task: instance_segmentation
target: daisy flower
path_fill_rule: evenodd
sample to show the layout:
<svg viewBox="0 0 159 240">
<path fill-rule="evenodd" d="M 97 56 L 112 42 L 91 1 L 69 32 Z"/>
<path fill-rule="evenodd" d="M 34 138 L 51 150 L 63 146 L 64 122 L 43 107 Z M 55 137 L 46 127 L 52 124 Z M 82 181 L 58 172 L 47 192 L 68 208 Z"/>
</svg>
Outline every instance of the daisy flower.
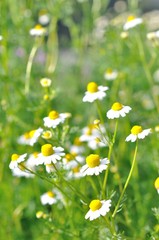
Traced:
<svg viewBox="0 0 159 240">
<path fill-rule="evenodd" d="M 67 170 L 70 169 L 77 167 L 78 165 L 83 163 L 84 161 L 84 157 L 80 156 L 75 153 L 71 152 L 72 153 L 67 153 L 63 159 L 64 168 Z"/>
<path fill-rule="evenodd" d="M 51 191 L 49 191 L 40 196 L 40 198 L 42 205 L 47 205 L 45 204 L 51 205 L 56 203 L 57 201 L 57 199 L 55 193 Z"/>
<path fill-rule="evenodd" d="M 40 81 L 41 86 L 45 88 L 48 87 L 52 86 L 51 85 L 52 80 L 48 78 L 42 78 Z"/>
<path fill-rule="evenodd" d="M 46 29 L 39 24 L 38 23 L 35 27 L 30 30 L 30 35 L 35 37 L 39 37 L 44 35 L 46 33 Z"/>
<path fill-rule="evenodd" d="M 89 205 L 90 210 L 89 210 L 85 216 L 85 219 L 89 219 L 91 221 L 100 217 L 101 216 L 105 216 L 110 210 L 111 204 L 111 200 L 102 200 L 94 199 L 96 200 L 92 200 Z"/>
<path fill-rule="evenodd" d="M 81 168 L 81 174 L 82 172 L 83 176 L 90 175 L 98 175 L 105 170 L 106 170 L 109 163 L 109 160 L 107 158 L 101 159 L 100 160 L 100 156 L 96 154 L 89 154 L 91 155 L 87 156 L 86 160 L 86 164 Z"/>
<path fill-rule="evenodd" d="M 132 28 L 133 28 L 138 25 L 143 23 L 143 22 L 142 18 L 136 18 L 135 16 L 131 15 L 127 18 L 127 20 L 123 27 L 124 31 L 126 31 Z"/>
<path fill-rule="evenodd" d="M 70 117 L 70 114 L 68 113 L 60 113 L 60 115 L 57 111 L 53 110 L 49 113 L 48 117 L 46 117 L 43 119 L 44 123 L 44 126 L 49 128 L 53 127 L 51 128 L 56 128 L 60 123 L 64 123 L 65 119 Z"/>
<path fill-rule="evenodd" d="M 57 161 L 61 160 L 61 157 L 65 155 L 64 150 L 62 147 L 54 147 L 50 144 L 44 144 L 41 148 L 41 152 L 38 156 L 36 160 L 36 165 L 43 164 L 49 164 L 54 163 L 54 165 Z"/>
<path fill-rule="evenodd" d="M 141 126 L 136 125 L 132 127 L 131 132 L 131 133 L 126 139 L 127 143 L 129 141 L 134 142 L 138 139 L 143 139 L 151 133 L 151 128 L 143 130 Z"/>
<path fill-rule="evenodd" d="M 38 18 L 39 23 L 43 25 L 47 25 L 50 21 L 50 18 L 48 13 L 47 10 L 43 9 L 39 11 Z"/>
<path fill-rule="evenodd" d="M 73 144 L 70 148 L 70 151 L 74 153 L 79 154 L 84 152 L 84 147 L 82 142 L 79 137 L 76 137 L 74 140 Z"/>
<path fill-rule="evenodd" d="M 113 69 L 109 68 L 105 71 L 104 76 L 104 78 L 107 80 L 111 80 L 109 81 L 116 79 L 118 75 L 118 72 L 115 70 L 111 70 Z"/>
<path fill-rule="evenodd" d="M 128 112 L 129 114 L 129 112 L 131 109 L 131 107 L 122 105 L 121 103 L 117 102 L 116 102 L 112 105 L 111 109 L 107 112 L 107 117 L 110 119 L 119 118 L 121 115 L 121 117 L 125 117 Z"/>
<path fill-rule="evenodd" d="M 154 185 L 159 195 L 159 177 L 155 180 Z"/>
<path fill-rule="evenodd" d="M 79 178 L 83 177 L 82 173 L 80 171 L 80 166 L 75 166 L 77 167 L 74 167 L 71 169 L 70 170 L 67 177 L 70 179 L 75 178 Z"/>
<path fill-rule="evenodd" d="M 23 162 L 25 159 L 27 155 L 27 153 L 20 155 L 16 154 L 12 154 L 11 159 L 11 163 L 10 161 L 9 168 L 12 169 L 17 168 L 19 163 Z"/>
<path fill-rule="evenodd" d="M 20 144 L 24 144 L 32 146 L 35 144 L 43 131 L 43 129 L 41 128 L 37 128 L 39 129 L 32 130 L 23 134 L 23 135 L 18 138 L 18 143 Z"/>
<path fill-rule="evenodd" d="M 82 135 L 80 137 L 80 141 L 83 142 L 87 142 L 87 143 L 89 147 L 90 148 L 94 150 L 98 148 L 99 147 L 103 147 L 107 145 L 100 140 L 101 138 L 101 133 L 99 132 L 102 131 L 103 135 L 105 132 L 105 128 L 101 125 L 100 124 L 97 128 L 97 124 L 90 124 L 82 130 Z M 99 130 L 100 127 L 100 131 Z"/>
<path fill-rule="evenodd" d="M 28 167 L 26 163 L 24 164 L 19 164 L 18 167 L 16 167 L 12 169 L 11 168 L 12 174 L 12 175 L 16 177 L 20 177 L 33 178 L 34 176 L 35 175 L 26 170 L 25 166 Z"/>
<path fill-rule="evenodd" d="M 109 90 L 108 89 L 108 87 L 104 86 L 99 86 L 94 82 L 90 82 L 89 84 L 88 82 L 87 89 L 87 90 L 84 97 L 83 98 L 83 102 L 93 102 L 98 99 L 98 100 L 102 100 L 106 95 L 105 91 Z"/>
<path fill-rule="evenodd" d="M 42 138 L 47 140 L 52 138 L 52 132 L 48 130 L 45 131 L 44 130 L 41 136 Z"/>
</svg>

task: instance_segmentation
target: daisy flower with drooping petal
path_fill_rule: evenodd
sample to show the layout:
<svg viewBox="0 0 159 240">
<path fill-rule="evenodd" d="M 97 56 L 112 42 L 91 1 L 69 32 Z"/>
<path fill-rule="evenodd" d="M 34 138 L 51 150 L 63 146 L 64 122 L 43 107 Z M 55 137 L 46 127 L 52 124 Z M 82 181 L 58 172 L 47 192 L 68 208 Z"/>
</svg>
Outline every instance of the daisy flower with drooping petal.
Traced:
<svg viewBox="0 0 159 240">
<path fill-rule="evenodd" d="M 95 199 L 91 201 L 89 205 L 90 210 L 89 210 L 85 216 L 85 219 L 89 219 L 91 221 L 96 219 L 100 217 L 101 216 L 105 216 L 110 210 L 111 204 L 111 200 L 103 200 Z"/>
<path fill-rule="evenodd" d="M 104 78 L 109 81 L 111 81 L 117 78 L 118 74 L 118 72 L 117 71 L 110 68 L 109 68 L 105 71 L 104 76 Z"/>
<path fill-rule="evenodd" d="M 86 160 L 86 164 L 81 168 L 81 174 L 82 172 L 83 176 L 90 175 L 98 175 L 105 170 L 106 170 L 110 161 L 106 158 L 102 159 L 99 158 L 101 157 L 97 154 L 89 154 L 91 155 L 87 156 Z"/>
<path fill-rule="evenodd" d="M 52 82 L 52 80 L 48 78 L 42 78 L 40 81 L 41 86 L 45 88 L 48 87 L 50 87 Z"/>
<path fill-rule="evenodd" d="M 41 196 L 40 198 L 42 205 L 47 205 L 45 204 L 51 205 L 56 203 L 57 201 L 57 199 L 55 193 L 51 191 L 49 191 L 47 192 L 42 195 Z"/>
<path fill-rule="evenodd" d="M 159 177 L 155 180 L 154 185 L 159 195 Z"/>
<path fill-rule="evenodd" d="M 41 148 L 41 152 L 38 156 L 36 160 L 36 165 L 45 164 L 45 165 L 48 164 L 54 163 L 54 165 L 57 161 L 61 160 L 61 157 L 65 155 L 64 150 L 62 147 L 57 147 L 53 146 L 50 144 L 44 144 Z"/>
<path fill-rule="evenodd" d="M 33 178 L 34 176 L 34 174 L 30 173 L 32 172 L 27 171 L 25 167 L 28 167 L 26 163 L 25 164 L 23 163 L 24 164 L 19 164 L 18 167 L 16 167 L 12 169 L 11 168 L 12 174 L 13 176 L 18 177 Z"/>
<path fill-rule="evenodd" d="M 136 125 L 134 126 L 133 126 L 131 130 L 131 134 L 127 137 L 125 141 L 129 142 L 128 141 L 134 142 L 138 139 L 143 139 L 151 133 L 151 128 L 143 130 L 141 126 L 137 125 Z"/>
<path fill-rule="evenodd" d="M 106 95 L 105 91 L 109 90 L 108 89 L 108 87 L 106 86 L 98 86 L 95 82 L 91 82 L 89 83 L 88 83 L 87 87 L 87 91 L 85 92 L 85 96 L 83 98 L 83 102 L 94 102 L 96 100 L 102 100 Z"/>
<path fill-rule="evenodd" d="M 131 109 L 131 107 L 122 105 L 121 103 L 117 102 L 116 102 L 112 105 L 111 109 L 107 112 L 107 116 L 110 120 L 111 119 L 122 117 L 125 117 L 128 112 L 129 114 L 129 112 Z"/>
<path fill-rule="evenodd" d="M 39 24 L 38 23 L 35 27 L 30 30 L 30 35 L 35 37 L 39 37 L 44 35 L 46 33 L 46 29 Z"/>
<path fill-rule="evenodd" d="M 19 163 L 23 162 L 25 159 L 27 155 L 27 153 L 20 155 L 16 154 L 12 154 L 11 159 L 11 163 L 10 161 L 9 168 L 12 169 L 17 168 Z"/>
<path fill-rule="evenodd" d="M 70 117 L 70 114 L 68 113 L 58 113 L 57 111 L 53 110 L 49 113 L 48 117 L 46 117 L 43 119 L 44 123 L 44 126 L 49 128 L 53 127 L 51 128 L 56 128 L 60 123 L 64 123 L 65 119 Z"/>
<path fill-rule="evenodd" d="M 129 16 L 128 16 L 127 20 L 123 27 L 124 31 L 126 31 L 132 28 L 134 28 L 134 27 L 143 23 L 143 19 L 141 18 L 136 18 L 135 16 L 131 15 Z"/>
<path fill-rule="evenodd" d="M 37 128 L 39 129 L 32 130 L 23 134 L 23 135 L 18 138 L 18 143 L 20 144 L 24 144 L 32 146 L 35 144 L 43 131 L 43 129 L 41 128 Z"/>
</svg>

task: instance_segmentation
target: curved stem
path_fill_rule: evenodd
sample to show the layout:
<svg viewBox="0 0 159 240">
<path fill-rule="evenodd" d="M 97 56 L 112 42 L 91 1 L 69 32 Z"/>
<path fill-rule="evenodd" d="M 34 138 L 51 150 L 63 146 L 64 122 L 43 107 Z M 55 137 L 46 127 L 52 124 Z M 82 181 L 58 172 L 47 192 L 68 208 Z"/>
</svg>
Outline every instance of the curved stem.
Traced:
<svg viewBox="0 0 159 240">
<path fill-rule="evenodd" d="M 119 207 L 121 201 L 128 185 L 131 177 L 132 175 L 133 170 L 135 165 L 137 153 L 138 147 L 138 142 L 137 140 L 134 154 L 132 165 L 128 176 L 123 189 L 122 191 L 119 199 L 112 215 L 113 219 L 114 218 L 116 214 Z"/>
<path fill-rule="evenodd" d="M 96 102 L 98 114 L 102 125 L 103 123 L 104 125 L 104 120 L 102 114 L 101 108 L 100 104 L 98 100 L 94 101 Z"/>
<path fill-rule="evenodd" d="M 39 41 L 36 41 L 37 40 L 39 39 L 35 39 L 35 44 L 33 46 L 30 53 L 27 64 L 26 68 L 25 83 L 25 94 L 28 94 L 30 89 L 30 78 L 32 66 L 34 57 L 36 53 L 39 46 Z"/>
<path fill-rule="evenodd" d="M 117 119 L 114 132 L 112 140 L 109 146 L 108 159 L 110 160 L 113 148 L 113 146 L 115 142 L 116 136 L 118 125 L 118 119 Z M 105 196 L 105 192 L 107 181 L 109 170 L 110 166 L 109 168 L 110 165 L 108 165 L 107 169 L 106 169 L 103 183 L 102 194 L 104 198 Z"/>
</svg>

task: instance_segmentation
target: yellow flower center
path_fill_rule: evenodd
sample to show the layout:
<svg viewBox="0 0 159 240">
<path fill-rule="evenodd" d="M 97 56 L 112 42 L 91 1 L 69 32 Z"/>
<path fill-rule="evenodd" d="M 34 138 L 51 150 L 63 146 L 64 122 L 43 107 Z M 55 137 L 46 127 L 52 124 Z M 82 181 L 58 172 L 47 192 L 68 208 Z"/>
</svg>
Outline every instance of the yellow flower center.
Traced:
<svg viewBox="0 0 159 240">
<path fill-rule="evenodd" d="M 12 154 L 11 159 L 12 161 L 16 161 L 19 157 L 19 155 L 17 154 Z"/>
<path fill-rule="evenodd" d="M 24 137 L 25 139 L 29 139 L 30 137 L 30 136 L 29 132 L 25 132 L 27 133 L 24 133 Z"/>
<path fill-rule="evenodd" d="M 44 28 L 39 24 L 38 24 L 33 28 L 37 30 L 39 30 Z"/>
<path fill-rule="evenodd" d="M 123 107 L 123 105 L 121 104 L 122 103 L 116 102 L 113 104 L 111 109 L 115 111 L 118 111 L 122 109 Z"/>
<path fill-rule="evenodd" d="M 110 68 L 109 67 L 106 71 L 106 74 L 112 74 L 113 72 L 114 71 Z"/>
<path fill-rule="evenodd" d="M 44 133 L 43 131 L 42 137 L 45 139 L 49 139 L 53 136 L 52 135 L 51 131 L 45 131 Z"/>
<path fill-rule="evenodd" d="M 154 185 L 156 189 L 159 189 L 159 176 L 155 181 Z"/>
<path fill-rule="evenodd" d="M 47 194 L 49 197 L 53 198 L 54 197 L 54 193 L 52 191 L 48 191 Z"/>
<path fill-rule="evenodd" d="M 90 209 L 93 211 L 99 210 L 101 208 L 102 204 L 100 200 L 92 200 L 90 204 L 89 205 Z"/>
<path fill-rule="evenodd" d="M 128 15 L 127 22 L 133 21 L 135 18 L 135 16 L 134 15 L 130 15 L 129 17 Z"/>
<path fill-rule="evenodd" d="M 29 133 L 30 138 L 32 138 L 34 135 L 36 131 L 37 130 L 31 130 Z"/>
<path fill-rule="evenodd" d="M 95 82 L 91 82 L 89 83 L 88 83 L 87 87 L 87 91 L 91 93 L 97 92 L 98 90 L 98 86 Z"/>
<path fill-rule="evenodd" d="M 44 156 L 49 156 L 53 154 L 54 152 L 53 148 L 51 144 L 46 144 L 41 147 L 41 151 Z"/>
<path fill-rule="evenodd" d="M 58 112 L 53 110 L 53 112 L 52 110 L 49 114 L 49 118 L 53 120 L 58 118 L 59 117 L 59 113 Z"/>
<path fill-rule="evenodd" d="M 141 126 L 135 125 L 137 126 L 135 126 L 131 129 L 131 133 L 134 135 L 136 135 L 142 132 L 143 130 Z"/>
<path fill-rule="evenodd" d="M 82 145 L 82 142 L 81 142 L 79 137 L 76 137 L 74 141 L 74 145 L 78 146 Z"/>
<path fill-rule="evenodd" d="M 34 158 L 37 158 L 39 153 L 38 152 L 34 152 L 33 154 Z"/>
<path fill-rule="evenodd" d="M 73 160 L 75 156 L 73 154 L 67 153 L 65 156 L 65 157 L 67 161 L 68 162 Z"/>
<path fill-rule="evenodd" d="M 36 214 L 36 216 L 38 219 L 43 217 L 44 213 L 42 211 L 38 211 Z"/>
<path fill-rule="evenodd" d="M 89 154 L 91 155 L 87 156 L 86 161 L 87 165 L 91 168 L 93 168 L 97 166 L 99 166 L 100 162 L 100 158 L 99 155 L 95 154 Z"/>
<path fill-rule="evenodd" d="M 78 173 L 80 169 L 78 166 L 76 167 L 75 167 L 72 169 L 73 173 Z"/>
</svg>

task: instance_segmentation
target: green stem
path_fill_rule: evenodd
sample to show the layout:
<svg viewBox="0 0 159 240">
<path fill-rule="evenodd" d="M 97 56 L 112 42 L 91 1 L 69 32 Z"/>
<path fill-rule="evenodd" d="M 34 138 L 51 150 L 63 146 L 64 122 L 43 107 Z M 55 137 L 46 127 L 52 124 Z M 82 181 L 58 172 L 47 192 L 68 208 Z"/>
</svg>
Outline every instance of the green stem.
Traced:
<svg viewBox="0 0 159 240">
<path fill-rule="evenodd" d="M 59 178 L 61 178 L 72 191 L 81 198 L 83 202 L 88 202 L 88 199 L 80 192 L 76 190 L 78 189 L 75 189 L 73 185 L 63 177 L 56 167 L 55 164 L 53 164 L 57 174 Z"/>
<path fill-rule="evenodd" d="M 42 179 L 43 180 L 44 180 L 53 185 L 62 193 L 69 199 L 70 199 L 70 196 L 66 194 L 66 192 L 61 189 L 56 183 L 50 180 L 46 177 L 35 172 L 28 168 L 23 164 L 21 163 L 22 164 L 18 164 L 20 165 L 26 170 L 32 174 L 33 174 L 38 177 Z M 79 205 L 80 204 L 76 204 L 77 207 L 81 209 Z"/>
<path fill-rule="evenodd" d="M 26 69 L 25 84 L 25 94 L 27 95 L 29 93 L 30 87 L 30 78 L 32 66 L 34 57 L 36 53 L 39 46 L 39 41 L 36 41 L 39 39 L 35 39 L 35 43 L 32 48 L 29 56 Z"/>
<path fill-rule="evenodd" d="M 102 112 L 100 104 L 98 100 L 94 101 L 96 102 L 98 114 L 102 125 L 103 123 L 104 125 L 104 120 L 102 114 Z"/>
<path fill-rule="evenodd" d="M 109 146 L 108 159 L 110 160 L 113 148 L 113 146 L 115 142 L 116 136 L 118 125 L 118 120 L 117 118 L 115 128 L 112 140 Z M 105 174 L 103 183 L 102 194 L 104 198 L 105 196 L 105 191 L 107 182 L 108 176 L 110 165 L 111 164 L 109 164 L 105 172 Z"/>
<path fill-rule="evenodd" d="M 131 177 L 132 175 L 133 170 L 135 165 L 137 153 L 138 147 L 138 141 L 136 141 L 136 145 L 133 159 L 132 165 L 128 176 L 123 189 L 122 191 L 119 199 L 112 215 L 113 219 L 114 218 L 116 214 L 119 207 L 121 201 L 128 185 Z"/>
</svg>

